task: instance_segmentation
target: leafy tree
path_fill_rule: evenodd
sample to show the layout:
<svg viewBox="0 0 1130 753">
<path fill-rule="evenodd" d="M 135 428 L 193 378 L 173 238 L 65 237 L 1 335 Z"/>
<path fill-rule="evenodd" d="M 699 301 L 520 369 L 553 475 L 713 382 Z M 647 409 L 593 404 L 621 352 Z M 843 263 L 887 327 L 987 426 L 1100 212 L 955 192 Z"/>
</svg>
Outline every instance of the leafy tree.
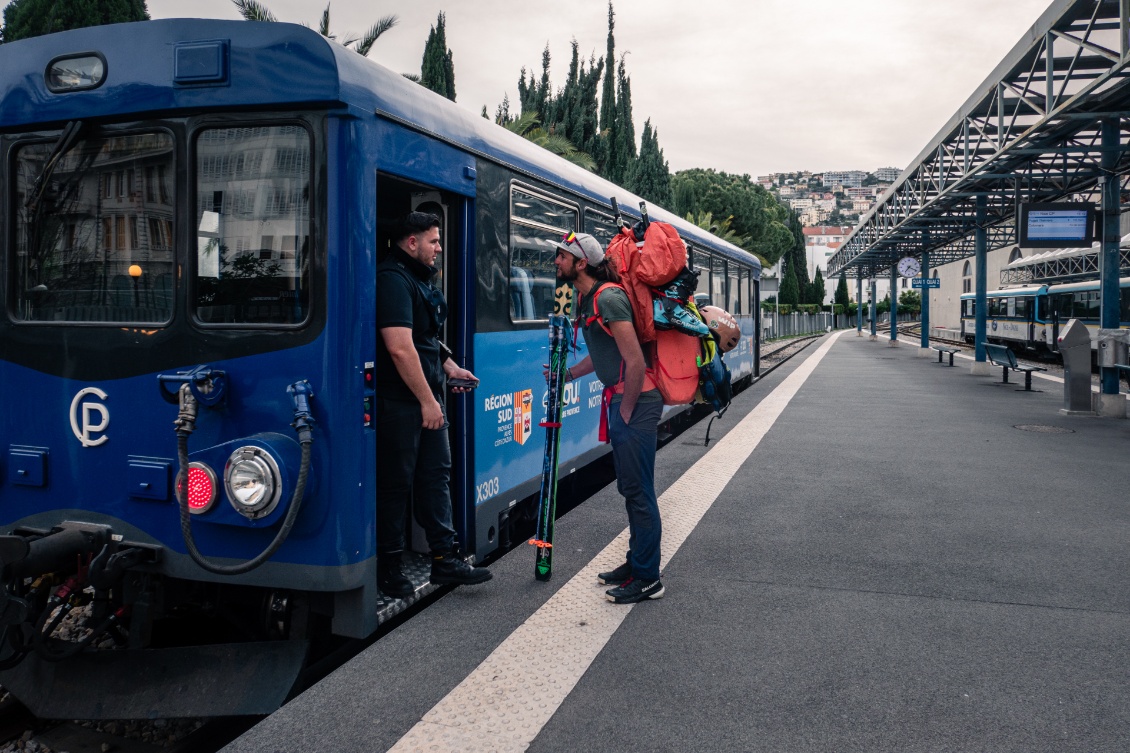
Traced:
<svg viewBox="0 0 1130 753">
<path fill-rule="evenodd" d="M 795 272 L 790 265 L 784 275 L 778 295 L 779 301 L 782 305 L 795 305 L 800 303 L 799 288 L 797 278 Z"/>
<path fill-rule="evenodd" d="M 681 171 L 672 177 L 673 209 L 682 216 L 709 213 L 716 217 L 732 217 L 731 227 L 736 236 L 748 239 L 748 244 L 738 244 L 765 259 L 768 265 L 775 264 L 795 243 L 794 235 L 788 227 L 789 209 L 778 202 L 775 196 L 753 182 L 749 175 L 737 175 L 697 168 Z"/>
<path fill-rule="evenodd" d="M 148 20 L 150 17 L 144 0 L 72 0 L 68 2 L 57 0 L 15 0 L 4 8 L 4 24 L 0 31 L 0 41 L 9 42 L 61 31 L 99 25 Z"/>
<path fill-rule="evenodd" d="M 899 312 L 916 315 L 921 311 L 921 297 L 919 293 L 913 290 L 907 290 L 900 295 L 898 299 Z"/>
<path fill-rule="evenodd" d="M 726 241 L 742 248 L 747 248 L 751 245 L 749 237 L 737 235 L 732 228 L 733 217 L 728 217 L 720 222 L 715 220 L 711 212 L 697 213 L 687 213 L 684 219 Z M 764 266 L 769 266 L 764 258 L 758 257 Z"/>
<path fill-rule="evenodd" d="M 646 120 L 641 139 L 640 152 L 627 177 L 626 187 L 646 200 L 662 206 L 671 206 L 671 192 L 670 175 L 667 163 L 658 144 L 657 132 L 653 130 L 649 120 Z"/>
<path fill-rule="evenodd" d="M 880 315 L 885 313 L 889 313 L 890 309 L 890 297 L 888 293 L 884 298 L 876 304 L 876 315 Z"/>
<path fill-rule="evenodd" d="M 431 27 L 424 49 L 420 80 L 421 85 L 444 96 L 452 101 L 456 99 L 452 50 L 446 46 L 445 14 L 440 12 L 435 26 Z"/>
<path fill-rule="evenodd" d="M 382 16 L 365 34 L 359 37 L 348 35 L 339 41 L 330 31 L 330 4 L 328 4 L 322 15 L 319 26 L 319 34 L 357 52 L 363 56 L 367 56 L 373 45 L 378 38 L 397 24 L 399 20 L 395 15 Z M 256 0 L 231 0 L 245 20 L 252 21 L 277 22 L 277 19 L 267 7 Z"/>
</svg>

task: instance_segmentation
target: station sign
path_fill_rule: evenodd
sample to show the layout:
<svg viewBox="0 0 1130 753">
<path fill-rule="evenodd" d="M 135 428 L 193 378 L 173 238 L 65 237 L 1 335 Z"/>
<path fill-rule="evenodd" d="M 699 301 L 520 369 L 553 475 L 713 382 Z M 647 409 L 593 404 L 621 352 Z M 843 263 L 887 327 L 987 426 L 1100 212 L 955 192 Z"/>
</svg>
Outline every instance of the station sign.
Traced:
<svg viewBox="0 0 1130 753">
<path fill-rule="evenodd" d="M 940 278 L 930 278 L 916 277 L 911 279 L 911 284 L 912 288 L 922 289 L 923 288 L 940 288 Z"/>
</svg>

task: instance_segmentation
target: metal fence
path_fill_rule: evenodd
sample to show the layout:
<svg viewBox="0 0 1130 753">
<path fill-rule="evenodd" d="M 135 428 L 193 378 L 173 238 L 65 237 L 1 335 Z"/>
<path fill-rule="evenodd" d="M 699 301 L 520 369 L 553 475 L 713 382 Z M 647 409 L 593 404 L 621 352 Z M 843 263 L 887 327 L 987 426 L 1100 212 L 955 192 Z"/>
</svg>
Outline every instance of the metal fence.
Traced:
<svg viewBox="0 0 1130 753">
<path fill-rule="evenodd" d="M 794 312 L 786 315 L 778 315 L 774 313 L 764 313 L 762 321 L 762 336 L 763 340 L 806 335 L 830 331 L 832 329 L 856 328 L 856 316 L 851 314 L 836 314 L 834 324 L 832 315 L 827 312 L 812 314 Z M 877 329 L 889 328 L 890 313 L 878 314 L 876 321 Z M 897 318 L 898 323 L 919 322 L 919 315 L 900 314 Z M 870 330 L 869 320 L 865 315 L 863 325 L 864 330 Z"/>
</svg>

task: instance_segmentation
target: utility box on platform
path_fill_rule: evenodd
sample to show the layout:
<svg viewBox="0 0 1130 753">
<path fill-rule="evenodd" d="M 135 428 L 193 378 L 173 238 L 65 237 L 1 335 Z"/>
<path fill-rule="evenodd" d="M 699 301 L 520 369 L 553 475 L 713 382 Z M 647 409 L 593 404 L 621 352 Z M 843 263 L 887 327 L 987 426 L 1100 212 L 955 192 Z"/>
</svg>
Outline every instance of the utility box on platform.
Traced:
<svg viewBox="0 0 1130 753">
<path fill-rule="evenodd" d="M 1130 346 L 1130 330 L 1116 329 L 1099 329 L 1097 346 L 1098 344 L 1097 362 L 1100 367 L 1110 367 L 1122 365 L 1127 365 L 1128 353 L 1128 346 Z"/>
<path fill-rule="evenodd" d="M 1060 333 L 1058 340 L 1058 345 L 1062 358 L 1064 369 L 1064 402 L 1063 413 L 1092 413 L 1091 390 L 1091 342 L 1089 332 L 1084 324 L 1076 319 L 1071 319 Z"/>
</svg>

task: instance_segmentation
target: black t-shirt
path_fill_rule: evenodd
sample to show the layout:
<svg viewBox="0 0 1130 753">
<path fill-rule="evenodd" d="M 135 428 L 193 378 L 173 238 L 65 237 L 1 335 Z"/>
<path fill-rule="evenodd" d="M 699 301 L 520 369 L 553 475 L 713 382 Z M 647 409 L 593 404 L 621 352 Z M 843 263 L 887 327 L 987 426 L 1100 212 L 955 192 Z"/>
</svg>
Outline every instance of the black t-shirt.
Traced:
<svg viewBox="0 0 1130 753">
<path fill-rule="evenodd" d="M 436 270 L 412 258 L 398 248 L 394 248 L 388 258 L 377 267 L 376 321 L 378 330 L 389 327 L 404 327 L 412 329 L 412 337 L 426 381 L 435 395 L 442 396 L 444 384 L 443 360 L 438 338 L 439 330 L 434 303 L 443 304 L 442 294 L 430 284 Z M 378 397 L 416 401 L 415 396 L 400 376 L 380 334 L 378 332 L 375 376 Z"/>
</svg>

